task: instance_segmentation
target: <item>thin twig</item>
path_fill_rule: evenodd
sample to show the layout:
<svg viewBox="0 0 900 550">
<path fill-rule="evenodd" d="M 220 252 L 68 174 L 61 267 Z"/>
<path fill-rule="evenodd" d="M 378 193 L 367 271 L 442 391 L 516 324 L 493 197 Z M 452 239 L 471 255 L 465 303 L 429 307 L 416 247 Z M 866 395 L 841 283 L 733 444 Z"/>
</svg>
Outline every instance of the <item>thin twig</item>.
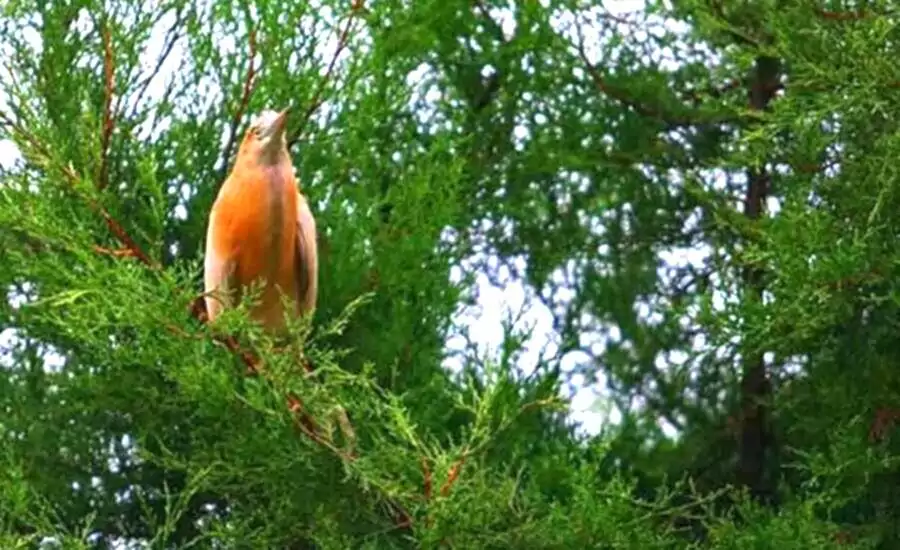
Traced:
<svg viewBox="0 0 900 550">
<path fill-rule="evenodd" d="M 300 120 L 300 124 L 288 141 L 288 149 L 292 148 L 304 134 L 307 125 L 312 116 L 324 101 L 324 92 L 327 85 L 331 78 L 332 73 L 336 65 L 337 60 L 347 45 L 351 28 L 357 14 L 361 11 L 364 6 L 363 0 L 353 0 L 350 13 L 347 17 L 345 24 L 339 36 L 338 44 L 332 57 L 327 67 L 324 75 L 320 80 L 317 88 L 308 106 Z"/>
<path fill-rule="evenodd" d="M 257 73 L 255 64 L 256 50 L 257 45 L 256 40 L 256 28 L 251 28 L 249 32 L 249 46 L 248 67 L 246 76 L 243 85 L 243 89 L 241 99 L 237 109 L 232 119 L 229 129 L 229 136 L 223 152 L 223 163 L 219 174 L 218 181 L 221 182 L 225 177 L 227 173 L 232 152 L 236 142 L 238 133 L 238 128 L 243 117 L 247 110 L 254 87 L 255 79 Z"/>
<path fill-rule="evenodd" d="M 166 42 L 158 58 L 154 67 L 148 76 L 140 83 L 138 92 L 134 97 L 131 114 L 132 119 L 136 115 L 140 104 L 150 85 L 160 72 L 162 67 L 169 57 L 174 49 L 175 45 L 183 35 L 179 30 L 183 21 L 180 14 L 177 14 L 175 23 L 170 28 L 167 32 Z"/>
</svg>

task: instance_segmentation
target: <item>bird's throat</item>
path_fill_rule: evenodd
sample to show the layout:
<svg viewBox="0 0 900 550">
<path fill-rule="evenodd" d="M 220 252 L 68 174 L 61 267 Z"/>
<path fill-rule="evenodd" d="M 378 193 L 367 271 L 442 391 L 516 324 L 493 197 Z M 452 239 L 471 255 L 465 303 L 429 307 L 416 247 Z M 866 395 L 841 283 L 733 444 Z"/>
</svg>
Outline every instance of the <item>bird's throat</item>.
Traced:
<svg viewBox="0 0 900 550">
<path fill-rule="evenodd" d="M 284 137 L 279 135 L 260 142 L 257 161 L 261 166 L 277 166 L 289 159 Z"/>
<path fill-rule="evenodd" d="M 264 192 L 268 199 L 267 206 L 267 230 L 273 239 L 273 243 L 278 243 L 281 241 L 284 223 L 286 205 L 285 203 L 286 187 L 288 183 L 287 175 L 283 164 L 275 164 L 262 167 L 267 188 Z M 279 252 L 273 251 L 273 254 L 277 257 Z M 279 248 L 276 244 L 275 248 Z"/>
</svg>

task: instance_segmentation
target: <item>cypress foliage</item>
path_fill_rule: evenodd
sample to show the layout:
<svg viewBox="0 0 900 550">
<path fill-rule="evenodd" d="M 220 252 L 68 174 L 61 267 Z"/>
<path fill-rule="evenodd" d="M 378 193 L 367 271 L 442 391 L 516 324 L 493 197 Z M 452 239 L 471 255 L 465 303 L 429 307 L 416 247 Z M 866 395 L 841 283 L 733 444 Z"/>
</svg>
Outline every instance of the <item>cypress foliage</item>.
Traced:
<svg viewBox="0 0 900 550">
<path fill-rule="evenodd" d="M 281 1 L 5 0 L 0 6 L 0 142 L 0 230 L 0 474 L 0 548 L 366 548 L 891 549 L 900 545 L 896 419 L 900 417 L 898 257 L 893 215 L 900 207 L 895 161 L 900 148 L 897 12 L 888 2 L 648 2 L 635 13 L 610 12 L 598 2 L 477 0 Z M 207 214 L 251 115 L 290 105 L 291 154 L 320 230 L 320 300 L 313 320 L 296 324 L 288 340 L 272 341 L 236 309 L 213 331 L 198 307 Z M 477 301 L 478 280 L 519 280 L 552 320 L 551 343 L 535 356 L 542 339 L 511 317 L 496 348 L 484 352 L 468 336 L 458 314 Z M 568 418 L 567 388 L 599 385 L 622 419 L 586 436 Z M 450 358 L 448 340 L 468 342 Z"/>
</svg>

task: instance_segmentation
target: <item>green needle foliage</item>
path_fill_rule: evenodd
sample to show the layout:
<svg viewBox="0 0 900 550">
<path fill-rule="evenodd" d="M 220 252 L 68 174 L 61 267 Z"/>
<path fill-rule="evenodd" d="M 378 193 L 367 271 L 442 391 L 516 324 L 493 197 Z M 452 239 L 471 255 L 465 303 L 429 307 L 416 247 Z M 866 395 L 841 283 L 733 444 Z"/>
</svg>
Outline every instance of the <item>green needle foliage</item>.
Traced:
<svg viewBox="0 0 900 550">
<path fill-rule="evenodd" d="M 0 431 L 0 548 L 57 548 L 890 549 L 900 546 L 900 452 L 892 426 L 900 408 L 900 293 L 894 213 L 899 210 L 900 16 L 890 2 L 649 2 L 635 13 L 610 12 L 598 2 L 477 0 L 283 1 L 4 0 L 0 5 L 0 152 L 0 163 Z M 293 324 L 290 338 L 274 341 L 246 318 L 246 302 L 210 327 L 196 309 L 208 213 L 252 114 L 287 106 L 292 158 L 320 229 L 320 299 L 316 315 Z M 542 339 L 511 315 L 496 348 L 485 351 L 467 334 L 458 315 L 474 303 L 480 281 L 520 281 L 552 322 L 550 344 L 535 355 Z M 586 436 L 569 419 L 566 389 L 597 385 L 622 418 Z M 467 342 L 450 357 L 449 340 Z"/>
</svg>

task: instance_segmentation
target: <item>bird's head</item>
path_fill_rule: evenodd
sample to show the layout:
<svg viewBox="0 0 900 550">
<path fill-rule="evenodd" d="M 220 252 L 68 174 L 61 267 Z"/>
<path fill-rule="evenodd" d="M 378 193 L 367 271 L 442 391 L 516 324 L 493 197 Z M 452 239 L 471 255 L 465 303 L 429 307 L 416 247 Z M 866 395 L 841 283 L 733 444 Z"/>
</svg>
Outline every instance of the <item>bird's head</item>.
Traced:
<svg viewBox="0 0 900 550">
<path fill-rule="evenodd" d="M 249 153 L 263 162 L 276 162 L 282 154 L 287 154 L 287 145 L 285 135 L 285 125 L 289 109 L 288 107 L 281 111 L 265 110 L 253 119 L 245 135 L 241 148 L 243 153 Z"/>
</svg>

